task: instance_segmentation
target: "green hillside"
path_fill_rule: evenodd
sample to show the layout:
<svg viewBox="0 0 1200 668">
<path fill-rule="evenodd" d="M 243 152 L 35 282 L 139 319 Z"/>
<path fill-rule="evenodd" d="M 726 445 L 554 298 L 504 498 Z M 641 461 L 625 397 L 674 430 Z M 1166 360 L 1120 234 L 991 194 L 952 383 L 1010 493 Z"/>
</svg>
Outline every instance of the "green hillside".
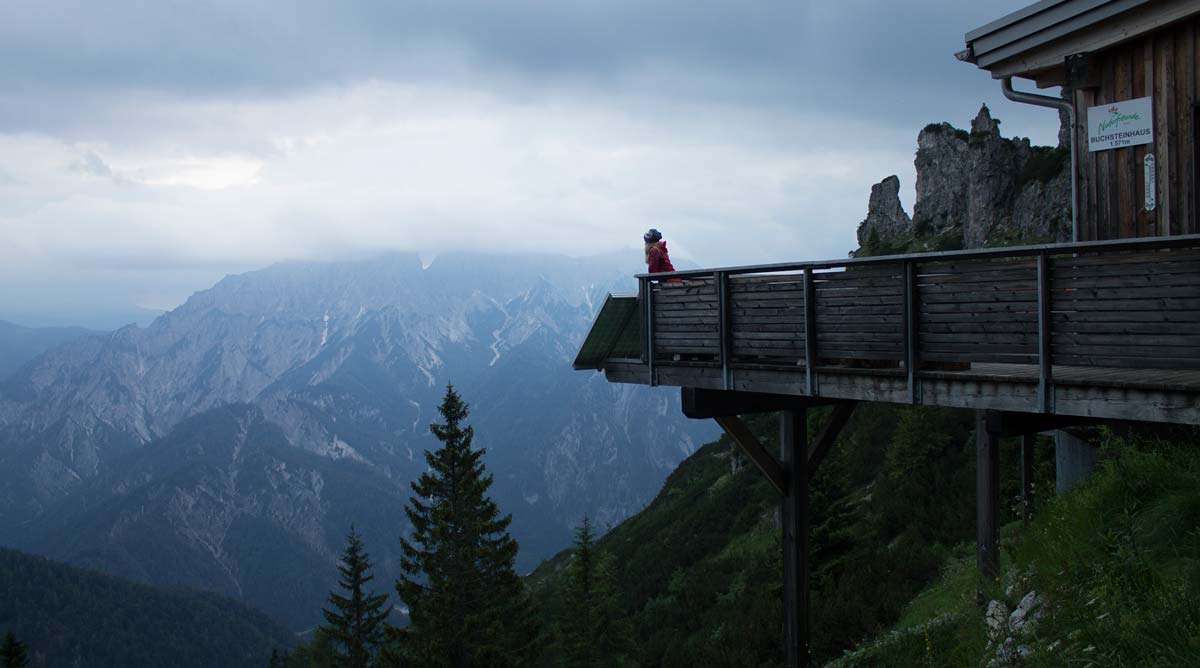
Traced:
<svg viewBox="0 0 1200 668">
<path fill-rule="evenodd" d="M 1041 594 L 1043 641 L 1037 665 L 1069 665 L 1063 650 L 1075 651 L 1077 659 L 1109 656 L 1104 665 L 1200 665 L 1200 454 L 1186 444 L 1198 441 L 1190 432 L 1175 432 L 1175 442 L 1138 437 L 1130 444 L 1103 430 L 1092 433 L 1107 444 L 1105 469 L 1077 491 L 1054 500 L 1052 441 L 1039 442 L 1035 489 L 1040 501 L 1037 522 L 1025 532 L 1017 520 L 1018 481 L 1016 440 L 1001 455 L 1006 583 L 979 583 L 974 569 L 974 438 L 971 412 L 867 404 L 861 406 L 817 476 L 813 489 L 813 653 L 820 663 L 837 659 L 840 666 L 984 666 L 1005 638 L 989 646 L 984 611 L 974 600 L 977 583 L 1003 606 L 1006 619 L 1031 590 Z M 781 666 L 781 559 L 776 496 L 724 438 L 700 449 L 673 473 L 656 499 L 643 511 L 615 527 L 598 542 L 599 549 L 615 557 L 624 612 L 633 627 L 641 666 Z M 543 564 L 530 579 L 551 619 L 558 613 L 568 551 Z M 764 443 L 775 437 L 774 416 L 762 416 L 751 421 Z M 1107 611 L 1105 624 L 1086 623 Z M 1155 645 L 1140 648 L 1137 638 Z"/>
<path fill-rule="evenodd" d="M 11 632 L 28 647 L 31 668 L 75 665 L 80 667 L 117 666 L 122 668 L 189 667 L 265 667 L 273 649 L 284 647 L 291 641 L 289 634 L 259 613 L 216 595 L 185 590 L 163 590 L 81 569 L 12 550 L 0 549 L 0 633 Z"/>
<path fill-rule="evenodd" d="M 1166 435 L 1136 432 L 1119 439 L 1106 430 L 1095 435 L 1103 446 L 1104 463 L 1086 482 L 1043 507 L 1028 530 L 1016 522 L 1004 528 L 1001 578 L 984 586 L 990 598 L 987 610 L 998 612 L 989 626 L 985 609 L 975 603 L 975 573 L 972 559 L 951 560 L 940 579 L 907 605 L 895 627 L 834 662 L 830 668 L 987 665 L 994 660 L 999 665 L 1062 667 L 1072 666 L 1189 667 L 1200 665 L 1200 450 L 1200 433 L 1180 429 Z M 1023 608 L 1029 612 L 1014 625 L 1012 615 Z"/>
<path fill-rule="evenodd" d="M 818 473 L 812 487 L 814 652 L 820 658 L 833 658 L 896 622 L 906 602 L 937 577 L 947 560 L 965 553 L 974 533 L 974 457 L 971 412 L 863 404 Z M 625 609 L 632 620 L 643 665 L 681 666 L 702 665 L 751 666 L 778 665 L 781 640 L 780 547 L 776 495 L 724 438 L 700 449 L 672 474 L 655 500 L 643 511 L 614 528 L 599 541 L 599 547 L 615 556 Z M 560 555 L 539 568 L 530 579 L 552 609 L 566 555 Z M 750 421 L 763 443 L 776 442 L 775 417 L 761 416 Z M 1005 465 L 1005 485 L 1017 494 L 1015 460 Z M 824 413 L 817 411 L 809 427 L 818 430 Z M 1042 466 L 1043 487 L 1051 474 Z"/>
</svg>

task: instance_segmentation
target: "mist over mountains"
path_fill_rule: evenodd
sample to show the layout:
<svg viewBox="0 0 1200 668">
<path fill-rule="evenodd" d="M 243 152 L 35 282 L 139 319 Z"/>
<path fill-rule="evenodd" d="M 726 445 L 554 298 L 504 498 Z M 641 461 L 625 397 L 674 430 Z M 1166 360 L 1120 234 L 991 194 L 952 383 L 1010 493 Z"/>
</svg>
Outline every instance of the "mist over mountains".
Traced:
<svg viewBox="0 0 1200 668">
<path fill-rule="evenodd" d="M 448 382 L 472 405 L 471 421 L 496 481 L 493 491 L 523 549 L 518 564 L 523 570 L 568 544 L 571 528 L 585 512 L 604 527 L 645 506 L 675 464 L 714 434 L 712 426 L 683 419 L 675 396 L 572 371 L 569 364 L 605 292 L 632 289 L 635 263 L 613 257 L 585 259 L 444 254 L 426 268 L 415 254 L 333 263 L 290 262 L 224 279 L 148 325 L 72 339 L 28 362 L 0 384 L 0 542 L 151 583 L 197 586 L 239 598 L 298 630 L 312 624 L 333 579 L 333 565 L 349 524 L 355 523 L 380 567 L 383 586 L 393 577 L 409 482 L 425 468 L 423 449 L 435 447 L 427 427 Z"/>
</svg>

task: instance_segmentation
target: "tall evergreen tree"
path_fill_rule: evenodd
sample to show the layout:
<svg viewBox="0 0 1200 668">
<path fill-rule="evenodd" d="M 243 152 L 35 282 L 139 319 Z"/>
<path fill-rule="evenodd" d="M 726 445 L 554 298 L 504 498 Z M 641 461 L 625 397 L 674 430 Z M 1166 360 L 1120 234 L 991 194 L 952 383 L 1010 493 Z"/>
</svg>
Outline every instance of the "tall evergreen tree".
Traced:
<svg viewBox="0 0 1200 668">
<path fill-rule="evenodd" d="M 396 583 L 397 593 L 409 608 L 410 626 L 396 633 L 398 642 L 388 658 L 416 668 L 449 666 L 454 668 L 523 666 L 532 663 L 539 648 L 537 621 L 530 597 L 513 566 L 518 547 L 507 531 L 512 515 L 500 516 L 497 505 L 486 495 L 493 481 L 481 462 L 484 450 L 472 449 L 473 428 L 464 423 L 469 408 L 450 385 L 438 410 L 444 422 L 431 424 L 429 429 L 442 444 L 438 451 L 424 453 L 429 469 L 411 485 L 414 493 L 405 509 L 413 528 L 411 539 L 402 538 L 401 576 Z"/>
<path fill-rule="evenodd" d="M 29 665 L 27 657 L 27 649 L 23 642 L 18 641 L 12 631 L 8 631 L 5 635 L 3 643 L 0 647 L 0 667 L 5 668 L 25 668 Z"/>
<path fill-rule="evenodd" d="M 616 595 L 615 577 L 611 557 L 595 550 L 593 530 L 589 518 L 585 516 L 575 533 L 574 548 L 567 570 L 567 580 L 558 624 L 561 635 L 561 665 L 565 668 L 597 668 L 601 666 L 624 666 L 630 664 L 629 656 L 632 646 L 630 629 L 624 619 Z"/>
<path fill-rule="evenodd" d="M 333 591 L 328 598 L 333 609 L 322 609 L 327 623 L 322 628 L 336 647 L 335 664 L 336 668 L 368 668 L 375 650 L 385 639 L 385 621 L 388 614 L 386 594 L 372 595 L 365 591 L 365 585 L 375 578 L 369 573 L 372 565 L 356 530 L 351 526 L 338 568 L 340 574 L 339 586 L 345 595 Z"/>
</svg>

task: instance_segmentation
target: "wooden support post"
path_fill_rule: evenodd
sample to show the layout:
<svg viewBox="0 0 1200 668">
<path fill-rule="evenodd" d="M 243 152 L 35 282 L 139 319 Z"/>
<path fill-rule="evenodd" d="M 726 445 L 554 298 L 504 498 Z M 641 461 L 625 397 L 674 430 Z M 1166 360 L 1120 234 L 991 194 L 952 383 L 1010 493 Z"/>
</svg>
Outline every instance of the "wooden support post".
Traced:
<svg viewBox="0 0 1200 668">
<path fill-rule="evenodd" d="M 718 271 L 714 273 L 714 283 L 717 291 L 718 309 L 719 355 L 722 372 L 722 389 L 727 390 L 732 390 L 732 371 L 730 364 L 732 359 L 731 312 L 729 305 L 728 280 L 726 272 Z"/>
<path fill-rule="evenodd" d="M 781 455 L 787 475 L 787 492 L 783 498 L 781 509 L 783 548 L 784 589 L 783 593 L 785 625 L 784 631 L 786 666 L 790 668 L 807 668 L 809 664 L 809 563 L 808 540 L 809 528 L 808 503 L 807 410 L 801 409 L 781 411 L 780 418 Z"/>
<path fill-rule="evenodd" d="M 1028 526 L 1031 520 L 1032 502 L 1033 469 L 1034 449 L 1037 437 L 1037 433 L 1029 433 L 1022 436 L 1021 457 L 1021 487 L 1022 517 L 1024 525 Z"/>
<path fill-rule="evenodd" d="M 1051 282 L 1048 257 L 1044 252 L 1037 255 L 1038 319 L 1038 349 L 1039 371 L 1038 394 L 1038 413 L 1053 413 L 1052 361 L 1051 334 L 1052 321 L 1051 316 Z"/>
<path fill-rule="evenodd" d="M 914 404 L 920 403 L 919 389 L 917 384 L 916 371 L 920 364 L 919 353 L 919 305 L 918 301 L 916 268 L 915 261 L 904 261 L 905 286 L 904 299 L 904 326 L 903 331 L 904 353 L 904 361 L 909 401 Z"/>
<path fill-rule="evenodd" d="M 646 334 L 647 367 L 648 375 L 648 385 L 652 386 L 656 386 L 655 365 L 654 314 L 653 284 L 647 279 L 643 281 L 645 285 L 645 295 L 646 317 L 644 330 Z"/>
<path fill-rule="evenodd" d="M 977 477 L 977 565 L 981 578 L 992 580 L 998 575 L 999 529 L 998 525 L 999 447 L 1000 436 L 998 416 L 991 416 L 992 411 L 978 410 L 976 414 Z M 976 592 L 982 599 L 982 588 Z"/>
<path fill-rule="evenodd" d="M 816 294 L 812 268 L 807 266 L 804 270 L 804 299 L 805 343 L 805 362 L 806 394 L 811 397 L 819 396 L 818 379 L 815 368 L 818 362 L 816 312 L 815 306 Z"/>
</svg>

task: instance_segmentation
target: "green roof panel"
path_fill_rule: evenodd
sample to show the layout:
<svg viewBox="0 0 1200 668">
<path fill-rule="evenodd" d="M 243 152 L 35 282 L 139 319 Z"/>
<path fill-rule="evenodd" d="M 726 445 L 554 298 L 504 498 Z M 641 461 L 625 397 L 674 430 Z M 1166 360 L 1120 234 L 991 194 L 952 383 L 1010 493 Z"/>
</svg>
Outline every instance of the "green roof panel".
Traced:
<svg viewBox="0 0 1200 668">
<path fill-rule="evenodd" d="M 578 353 L 572 367 L 577 370 L 602 368 L 602 363 L 608 359 L 622 359 L 641 358 L 641 322 L 636 295 L 609 294 L 606 299 Z"/>
</svg>

